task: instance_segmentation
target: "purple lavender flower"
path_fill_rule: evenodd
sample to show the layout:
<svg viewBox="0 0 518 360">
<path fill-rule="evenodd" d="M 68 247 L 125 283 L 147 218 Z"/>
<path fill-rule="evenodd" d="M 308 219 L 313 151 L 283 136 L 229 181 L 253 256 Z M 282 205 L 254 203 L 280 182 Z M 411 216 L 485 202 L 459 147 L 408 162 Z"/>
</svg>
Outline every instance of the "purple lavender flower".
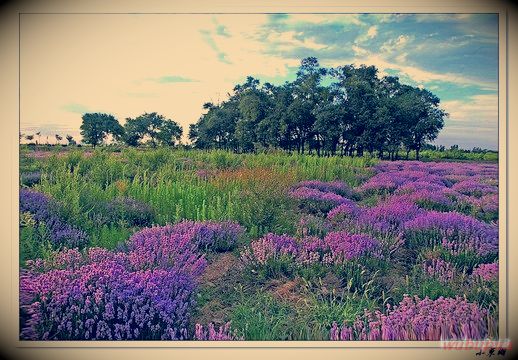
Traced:
<svg viewBox="0 0 518 360">
<path fill-rule="evenodd" d="M 226 251 L 232 249 L 237 243 L 239 239 L 244 233 L 244 228 L 236 222 L 227 221 L 219 222 L 211 221 L 197 222 L 186 220 L 174 225 L 172 229 L 173 232 L 179 234 L 189 236 L 198 247 L 205 250 L 210 249 L 217 251 Z"/>
<path fill-rule="evenodd" d="M 385 201 L 373 207 L 365 209 L 360 215 L 358 219 L 358 227 L 362 229 L 369 229 L 373 230 L 377 233 L 383 234 L 390 234 L 397 236 L 402 230 L 402 224 L 406 221 L 410 220 L 423 213 L 423 210 L 413 203 L 402 201 Z"/>
<path fill-rule="evenodd" d="M 480 197 L 484 195 L 491 194 L 496 194 L 498 191 L 498 187 L 480 183 L 470 179 L 468 180 L 460 181 L 452 186 L 452 189 L 456 191 L 465 195 Z"/>
<path fill-rule="evenodd" d="M 41 179 L 41 172 L 39 171 L 33 171 L 35 172 L 22 173 L 20 176 L 20 183 L 26 186 L 31 187 L 36 184 L 40 183 Z"/>
<path fill-rule="evenodd" d="M 497 281 L 498 279 L 499 267 L 498 263 L 492 263 L 488 264 L 481 264 L 476 267 L 473 271 L 472 276 L 476 279 L 481 279 L 485 281 Z"/>
<path fill-rule="evenodd" d="M 324 192 L 319 190 L 306 187 L 300 187 L 290 192 L 291 196 L 297 199 L 304 200 L 315 200 L 326 201 L 334 204 L 338 204 L 343 203 L 349 200 L 340 195 L 328 192 Z"/>
<path fill-rule="evenodd" d="M 454 212 L 443 213 L 434 211 L 430 211 L 420 215 L 404 224 L 405 232 L 405 237 L 411 244 L 421 246 L 429 246 L 440 245 L 454 253 L 458 253 L 466 251 L 473 251 L 482 256 L 489 254 L 496 254 L 498 251 L 498 228 L 465 215 Z"/>
<path fill-rule="evenodd" d="M 39 273 L 30 271 L 22 273 L 20 279 L 20 303 L 23 322 L 20 337 L 26 340 L 117 340 L 152 339 L 173 340 L 185 338 L 190 317 L 189 310 L 193 303 L 194 282 L 188 274 L 175 271 L 162 269 L 139 271 L 131 271 L 123 264 L 109 256 L 77 267 Z"/>
<path fill-rule="evenodd" d="M 278 235 L 270 233 L 257 240 L 251 242 L 250 246 L 241 252 L 241 259 L 248 265 L 266 265 L 268 261 L 279 259 L 281 257 L 295 258 L 297 256 L 299 245 L 295 239 L 287 235 Z"/>
<path fill-rule="evenodd" d="M 199 276 L 206 267 L 206 261 L 204 257 L 197 252 L 198 246 L 193 242 L 190 234 L 178 234 L 173 226 L 167 226 L 146 228 L 132 235 L 127 243 L 128 255 L 129 260 L 134 267 L 138 269 L 154 269 L 158 268 L 173 269 L 188 273 L 195 277 Z"/>
<path fill-rule="evenodd" d="M 455 279 L 457 275 L 454 265 L 450 263 L 439 258 L 430 258 L 432 259 L 427 259 L 422 263 L 424 273 L 430 277 L 435 279 L 444 284 L 448 283 Z"/>
<path fill-rule="evenodd" d="M 330 250 L 328 256 L 325 256 L 324 262 L 327 261 L 334 264 L 343 264 L 350 260 L 359 258 L 366 255 L 379 256 L 380 244 L 377 240 L 368 235 L 362 234 L 353 234 L 343 231 L 331 232 L 324 238 L 323 244 Z"/>
<path fill-rule="evenodd" d="M 46 195 L 37 191 L 24 189 L 20 189 L 20 212 L 28 212 L 32 214 L 34 219 L 39 223 L 44 223 L 50 233 L 51 240 L 54 245 L 58 247 L 62 246 L 71 247 L 82 247 L 86 245 L 88 241 L 87 234 L 82 230 L 67 224 L 58 214 L 58 204 Z"/>
<path fill-rule="evenodd" d="M 348 201 L 341 204 L 331 210 L 327 215 L 327 219 L 332 221 L 337 222 L 348 220 L 352 220 L 358 217 L 361 211 L 361 210 L 356 203 L 352 201 Z"/>
<path fill-rule="evenodd" d="M 366 310 L 364 315 L 356 320 L 352 326 L 344 325 L 340 327 L 334 322 L 330 332 L 330 340 L 346 340 L 375 341 L 380 340 L 403 341 L 424 341 L 457 340 L 469 339 L 474 340 L 485 339 L 488 334 L 488 312 L 484 309 L 479 308 L 477 304 L 468 302 L 460 296 L 454 299 L 441 297 L 436 300 L 414 298 L 405 296 L 398 306 L 388 310 L 386 315 L 378 311 L 372 313 Z"/>
<path fill-rule="evenodd" d="M 243 338 L 238 337 L 235 331 L 231 331 L 231 323 L 227 322 L 217 330 L 216 329 L 213 323 L 211 323 L 206 327 L 204 329 L 203 325 L 197 323 L 195 326 L 194 340 L 211 341 L 222 341 L 243 340 Z"/>
</svg>

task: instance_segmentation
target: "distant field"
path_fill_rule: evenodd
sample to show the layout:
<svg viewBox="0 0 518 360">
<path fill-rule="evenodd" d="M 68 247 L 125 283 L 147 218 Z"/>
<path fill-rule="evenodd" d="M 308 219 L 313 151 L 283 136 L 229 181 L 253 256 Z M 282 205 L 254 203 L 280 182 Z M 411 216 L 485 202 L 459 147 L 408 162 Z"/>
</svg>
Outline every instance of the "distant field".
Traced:
<svg viewBox="0 0 518 360">
<path fill-rule="evenodd" d="M 20 147 L 20 205 L 21 339 L 188 339 L 209 340 L 428 340 L 497 337 L 498 301 L 498 153 L 464 153 L 460 151 L 421 151 L 422 161 L 382 161 L 367 157 L 322 157 L 284 153 L 238 154 L 222 151 L 110 148 Z M 462 160 L 454 164 L 445 159 Z"/>
</svg>

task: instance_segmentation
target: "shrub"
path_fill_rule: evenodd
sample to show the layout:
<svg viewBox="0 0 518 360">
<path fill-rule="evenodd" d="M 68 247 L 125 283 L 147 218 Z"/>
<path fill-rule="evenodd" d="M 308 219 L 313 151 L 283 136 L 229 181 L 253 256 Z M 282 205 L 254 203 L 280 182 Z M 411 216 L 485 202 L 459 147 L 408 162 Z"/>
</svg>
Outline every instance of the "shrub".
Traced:
<svg viewBox="0 0 518 360">
<path fill-rule="evenodd" d="M 86 245 L 88 241 L 88 237 L 84 231 L 68 224 L 62 220 L 58 213 L 59 211 L 58 204 L 44 194 L 32 190 L 20 189 L 20 213 L 30 213 L 37 224 L 43 223 L 48 231 L 51 242 L 56 247 L 66 246 L 69 247 L 82 247 Z"/>
<path fill-rule="evenodd" d="M 330 340 L 369 340 L 416 341 L 463 340 L 467 339 L 476 340 L 485 339 L 488 335 L 488 311 L 480 308 L 477 304 L 467 302 L 462 298 L 440 298 L 436 300 L 414 298 L 407 296 L 394 309 L 389 307 L 386 315 L 378 311 L 373 313 L 366 311 L 363 317 L 359 317 L 352 326 L 344 325 L 340 328 L 335 322 L 331 328 L 330 335 Z"/>
<path fill-rule="evenodd" d="M 194 221 L 185 220 L 176 224 L 172 228 L 173 232 L 191 237 L 192 241 L 197 245 L 200 250 L 226 251 L 232 249 L 237 243 L 240 237 L 242 237 L 245 231 L 243 227 L 236 222 L 228 221 L 219 222 L 213 221 L 194 222 Z"/>
<path fill-rule="evenodd" d="M 152 225 L 154 218 L 154 211 L 152 207 L 147 204 L 143 203 L 131 198 L 125 197 L 119 197 L 109 202 L 106 206 L 107 217 L 113 222 L 122 221 L 128 224 L 129 226 L 144 227 Z"/>
</svg>

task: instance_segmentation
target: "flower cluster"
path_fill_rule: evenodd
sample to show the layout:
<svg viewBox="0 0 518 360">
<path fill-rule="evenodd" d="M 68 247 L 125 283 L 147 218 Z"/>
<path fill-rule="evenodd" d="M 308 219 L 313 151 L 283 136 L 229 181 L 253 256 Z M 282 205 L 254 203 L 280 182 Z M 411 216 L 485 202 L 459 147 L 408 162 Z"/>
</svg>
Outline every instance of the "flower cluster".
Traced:
<svg viewBox="0 0 518 360">
<path fill-rule="evenodd" d="M 191 234 L 176 233 L 174 226 L 166 225 L 168 226 L 146 228 L 132 235 L 125 246 L 127 246 L 128 258 L 134 268 L 145 270 L 158 268 L 167 269 L 175 269 L 197 276 L 201 274 L 205 268 L 206 264 L 205 257 L 198 252 L 198 247 L 192 240 Z"/>
<path fill-rule="evenodd" d="M 240 340 L 244 340 L 237 336 L 236 332 L 231 330 L 231 323 L 227 322 L 216 330 L 216 329 L 213 323 L 211 323 L 205 328 L 200 324 L 196 324 L 195 327 L 194 340 L 211 341 L 219 341 Z"/>
<path fill-rule="evenodd" d="M 328 203 L 331 205 L 335 205 L 343 203 L 349 200 L 340 195 L 333 193 L 329 192 L 325 192 L 320 190 L 307 187 L 299 187 L 290 192 L 290 196 L 296 199 L 301 200 L 308 200 L 324 202 Z"/>
<path fill-rule="evenodd" d="M 452 186 L 452 189 L 462 194 L 470 196 L 480 197 L 484 195 L 490 194 L 494 194 L 498 192 L 498 188 L 494 186 L 485 184 L 470 179 L 458 182 Z"/>
<path fill-rule="evenodd" d="M 269 261 L 278 259 L 283 256 L 291 258 L 295 258 L 297 254 L 300 245 L 295 238 L 285 235 L 279 235 L 270 233 L 257 240 L 251 242 L 250 246 L 246 248 L 241 254 L 241 259 L 247 264 L 252 265 L 264 265 Z"/>
<path fill-rule="evenodd" d="M 348 201 L 341 204 L 331 210 L 327 215 L 327 219 L 336 222 L 349 220 L 353 220 L 357 218 L 361 211 L 360 207 L 356 203 L 352 201 Z"/>
<path fill-rule="evenodd" d="M 423 267 L 423 272 L 428 276 L 435 279 L 444 284 L 448 283 L 455 279 L 457 275 L 454 265 L 450 263 L 439 258 L 432 258 L 424 261 L 422 265 Z"/>
<path fill-rule="evenodd" d="M 308 237 L 298 240 L 289 236 L 285 235 L 268 234 L 262 238 L 252 242 L 241 254 L 241 258 L 247 265 L 262 266 L 266 265 L 268 262 L 278 260 L 283 258 L 292 260 L 296 265 L 301 266 L 316 263 L 320 263 L 324 265 L 343 265 L 352 260 L 367 256 L 379 256 L 380 245 L 378 241 L 368 235 L 362 234 L 351 234 L 344 231 L 338 232 L 331 232 L 322 239 L 315 237 Z"/>
<path fill-rule="evenodd" d="M 440 245 L 455 254 L 466 251 L 472 251 L 479 255 L 496 254 L 498 251 L 498 229 L 495 227 L 466 215 L 454 212 L 446 212 L 428 211 L 404 223 L 405 239 L 413 246 L 429 246 Z"/>
<path fill-rule="evenodd" d="M 374 194 L 389 194 L 394 201 L 402 201 L 413 202 L 422 207 L 440 210 L 464 208 L 463 204 L 471 204 L 481 211 L 495 213 L 499 210 L 496 195 L 498 191 L 498 169 L 495 165 L 487 164 L 432 162 L 427 163 L 417 162 L 382 162 L 376 166 L 377 174 L 358 188 L 359 192 L 368 196 Z M 486 196 L 484 201 L 478 200 Z M 481 217 L 486 219 L 491 217 Z"/>
<path fill-rule="evenodd" d="M 360 215 L 358 219 L 359 226 L 363 228 L 371 228 L 381 233 L 394 233 L 399 231 L 403 223 L 410 220 L 423 213 L 423 210 L 416 205 L 410 202 L 387 201 L 370 208 L 365 209 Z"/>
<path fill-rule="evenodd" d="M 481 264 L 476 267 L 473 271 L 472 276 L 475 278 L 479 278 L 485 281 L 494 281 L 498 280 L 498 276 L 499 268 L 498 263 L 490 263 L 488 264 Z"/>
<path fill-rule="evenodd" d="M 471 340 L 485 339 L 488 334 L 488 314 L 486 310 L 479 308 L 477 304 L 471 303 L 462 298 L 445 298 L 441 297 L 436 300 L 425 298 L 421 300 L 417 296 L 413 298 L 406 296 L 398 305 L 391 309 L 389 308 L 386 314 L 377 311 L 373 313 L 366 311 L 363 317 L 359 317 L 352 326 L 344 325 L 340 327 L 334 322 L 330 332 L 330 340 L 364 340 L 428 341 L 473 339 Z"/>
<path fill-rule="evenodd" d="M 53 244 L 58 247 L 62 246 L 73 247 L 83 247 L 88 242 L 88 238 L 85 232 L 77 228 L 66 223 L 59 215 L 58 204 L 50 198 L 44 194 L 33 190 L 24 189 L 20 189 L 20 206 L 19 208 L 21 213 L 30 213 L 35 221 L 40 224 L 43 223 L 49 231 L 50 238 Z"/>
<path fill-rule="evenodd" d="M 229 221 L 218 222 L 214 221 L 195 222 L 193 221 L 185 220 L 176 224 L 172 227 L 172 231 L 175 233 L 189 236 L 196 245 L 201 249 L 207 250 L 210 249 L 217 251 L 224 251 L 232 249 L 237 243 L 240 237 L 243 236 L 245 230 L 242 226 L 235 222 Z"/>
<path fill-rule="evenodd" d="M 20 176 L 20 180 L 21 184 L 27 186 L 27 187 L 31 187 L 36 184 L 40 183 L 41 179 L 41 172 L 39 171 L 34 171 L 32 172 L 22 173 Z"/>
<path fill-rule="evenodd" d="M 22 325 L 20 338 L 34 340 L 116 340 L 155 339 L 170 340 L 191 338 L 189 331 L 190 312 L 194 304 L 193 293 L 197 284 L 197 278 L 205 269 L 206 261 L 200 251 L 200 244 L 207 244 L 225 239 L 226 243 L 234 241 L 244 230 L 235 223 L 186 223 L 170 226 L 146 228 L 132 235 L 120 252 L 98 248 L 90 248 L 83 252 L 76 249 L 64 249 L 55 253 L 46 260 L 39 259 L 28 262 L 20 277 L 20 301 Z M 207 340 L 229 340 L 237 338 L 226 325 L 217 331 L 210 324 L 207 330 L 197 326 L 196 338 Z"/>
<path fill-rule="evenodd" d="M 57 268 L 42 272 L 35 271 L 36 266 L 20 275 L 20 297 L 21 317 L 23 321 L 20 337 L 27 340 L 120 340 L 153 339 L 172 340 L 185 338 L 190 317 L 189 310 L 193 304 L 194 279 L 187 273 L 172 269 L 158 269 L 136 270 L 131 268 L 124 253 L 117 254 L 103 249 L 92 249 L 82 257 L 76 250 L 65 251 L 53 264 L 33 264 Z"/>
</svg>

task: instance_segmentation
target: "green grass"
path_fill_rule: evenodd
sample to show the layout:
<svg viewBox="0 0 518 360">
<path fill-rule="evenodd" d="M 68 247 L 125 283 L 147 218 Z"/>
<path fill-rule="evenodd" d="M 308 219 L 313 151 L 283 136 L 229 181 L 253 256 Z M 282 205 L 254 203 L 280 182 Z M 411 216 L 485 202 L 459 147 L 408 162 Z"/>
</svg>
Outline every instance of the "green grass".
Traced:
<svg viewBox="0 0 518 360">
<path fill-rule="evenodd" d="M 32 150 L 22 149 L 21 172 L 36 170 L 42 171 L 42 178 L 36 189 L 52 196 L 62 204 L 63 214 L 67 221 L 87 231 L 94 244 L 111 248 L 128 233 L 125 229 L 109 230 L 95 223 L 95 219 L 102 210 L 102 205 L 119 196 L 128 196 L 150 205 L 154 209 L 156 224 L 174 223 L 182 219 L 201 220 L 234 220 L 246 227 L 249 234 L 254 237 L 270 231 L 285 233 L 295 233 L 296 204 L 286 197 L 287 189 L 297 181 L 308 179 L 332 180 L 340 179 L 354 187 L 372 172 L 368 169 L 376 161 L 372 159 L 339 157 L 323 158 L 282 153 L 268 154 L 238 154 L 222 151 L 173 150 L 164 148 L 142 150 L 134 149 L 124 149 L 116 152 L 108 147 L 94 150 L 82 148 L 62 152 L 52 151 L 48 157 L 35 159 L 28 156 Z M 204 172 L 210 176 L 199 175 Z"/>
</svg>

